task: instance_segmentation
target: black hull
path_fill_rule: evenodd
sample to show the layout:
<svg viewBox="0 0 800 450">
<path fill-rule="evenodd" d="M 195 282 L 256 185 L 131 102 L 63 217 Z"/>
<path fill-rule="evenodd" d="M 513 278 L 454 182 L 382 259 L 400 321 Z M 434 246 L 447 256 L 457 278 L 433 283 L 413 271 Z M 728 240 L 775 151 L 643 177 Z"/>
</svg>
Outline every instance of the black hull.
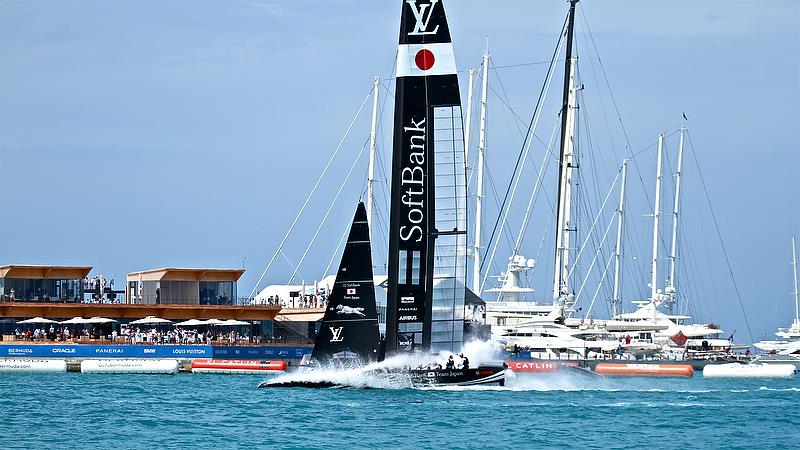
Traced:
<svg viewBox="0 0 800 450">
<path fill-rule="evenodd" d="M 466 369 L 397 369 L 374 371 L 369 372 L 369 376 L 388 377 L 389 384 L 399 387 L 410 388 L 429 388 L 454 386 L 505 385 L 505 364 L 486 364 L 476 368 Z M 324 380 L 281 379 L 264 381 L 257 387 L 262 388 L 356 388 L 369 389 L 375 387 L 369 386 L 356 386 Z"/>
<path fill-rule="evenodd" d="M 266 381 L 259 384 L 258 388 L 311 388 L 315 389 L 330 388 L 336 388 L 347 387 L 336 383 L 324 381 L 292 381 L 274 382 Z"/>
<path fill-rule="evenodd" d="M 505 386 L 505 365 L 482 365 L 476 368 L 464 369 L 413 369 L 408 371 L 412 385 L 416 388 L 427 387 L 466 386 L 489 385 L 494 385 Z"/>
</svg>

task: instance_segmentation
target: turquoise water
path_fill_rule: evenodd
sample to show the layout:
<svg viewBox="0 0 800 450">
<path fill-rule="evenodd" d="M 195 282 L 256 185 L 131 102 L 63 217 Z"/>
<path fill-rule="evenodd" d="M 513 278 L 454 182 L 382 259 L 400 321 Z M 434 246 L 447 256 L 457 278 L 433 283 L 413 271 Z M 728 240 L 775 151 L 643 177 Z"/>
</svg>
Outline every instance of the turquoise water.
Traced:
<svg viewBox="0 0 800 450">
<path fill-rule="evenodd" d="M 769 380 L 747 381 L 691 379 L 621 379 L 516 377 L 507 387 L 440 390 L 330 389 L 256 389 L 263 376 L 238 376 L 183 374 L 175 376 L 145 375 L 95 375 L 71 373 L 56 375 L 0 375 L 0 438 L 3 448 L 183 448 L 190 446 L 225 448 L 589 448 L 800 448 L 800 380 Z"/>
</svg>

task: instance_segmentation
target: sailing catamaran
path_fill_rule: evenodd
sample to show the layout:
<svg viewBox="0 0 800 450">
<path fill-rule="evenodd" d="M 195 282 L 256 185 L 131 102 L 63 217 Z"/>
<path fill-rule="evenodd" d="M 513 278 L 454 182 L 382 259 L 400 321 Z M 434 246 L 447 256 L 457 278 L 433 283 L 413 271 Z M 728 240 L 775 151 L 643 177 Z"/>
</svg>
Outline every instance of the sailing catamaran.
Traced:
<svg viewBox="0 0 800 450">
<path fill-rule="evenodd" d="M 453 47 L 443 4 L 440 0 L 404 0 L 397 57 L 394 131 L 390 209 L 386 355 L 417 353 L 460 352 L 464 341 L 464 313 L 466 296 L 467 230 L 466 165 L 461 103 Z M 503 382 L 504 365 L 482 365 L 475 369 L 422 369 L 410 371 L 412 381 L 430 384 L 475 384 Z"/>
<path fill-rule="evenodd" d="M 427 358 L 438 352 L 460 353 L 464 339 L 464 309 L 466 292 L 466 168 L 461 105 L 453 48 L 442 0 L 404 0 L 402 10 L 396 76 L 394 136 L 390 206 L 388 285 L 386 338 L 380 350 L 369 250 L 369 230 L 363 205 L 359 206 L 312 357 L 319 364 L 348 360 L 349 365 L 366 363 L 393 356 Z M 372 374 L 407 377 L 413 386 L 504 384 L 505 364 L 500 363 L 457 368 L 423 365 L 416 368 L 383 366 L 369 370 Z M 261 386 L 272 386 L 276 383 L 265 382 Z"/>
<path fill-rule="evenodd" d="M 387 317 L 387 353 L 418 350 L 424 352 L 459 351 L 463 340 L 463 319 L 466 273 L 466 172 L 461 105 L 454 54 L 444 7 L 439 0 L 421 1 L 405 0 L 403 9 L 397 59 L 394 136 L 390 206 Z"/>
</svg>

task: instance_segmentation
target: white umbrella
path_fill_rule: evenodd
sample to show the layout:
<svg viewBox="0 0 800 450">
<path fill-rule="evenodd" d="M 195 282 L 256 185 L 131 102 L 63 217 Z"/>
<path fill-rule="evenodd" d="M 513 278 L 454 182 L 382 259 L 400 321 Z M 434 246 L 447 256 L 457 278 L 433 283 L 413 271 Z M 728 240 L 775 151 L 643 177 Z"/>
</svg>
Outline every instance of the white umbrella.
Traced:
<svg viewBox="0 0 800 450">
<path fill-rule="evenodd" d="M 87 320 L 81 317 L 75 317 L 73 318 L 65 321 L 59 322 L 62 324 L 83 324 L 87 323 L 88 318 Z"/>
<path fill-rule="evenodd" d="M 24 320 L 17 322 L 19 324 L 47 324 L 60 323 L 57 321 L 40 317 L 35 317 L 30 319 Z"/>
<path fill-rule="evenodd" d="M 130 324 L 171 324 L 172 322 L 170 320 L 153 316 L 147 316 L 147 317 L 130 322 Z"/>
<path fill-rule="evenodd" d="M 216 325 L 221 326 L 244 326 L 253 325 L 249 322 L 247 322 L 233 319 L 229 319 L 216 324 Z"/>
<path fill-rule="evenodd" d="M 225 321 L 220 320 L 220 319 L 213 318 L 205 321 L 204 323 L 208 325 L 212 325 L 216 326 L 219 325 L 223 325 Z"/>
<path fill-rule="evenodd" d="M 100 317 L 95 316 L 89 319 L 86 319 L 85 323 L 94 324 L 101 324 L 108 323 L 117 322 L 116 320 L 108 318 Z"/>
<path fill-rule="evenodd" d="M 190 319 L 185 321 L 181 322 L 175 324 L 175 326 L 192 326 L 204 325 L 208 324 L 204 321 L 196 319 Z"/>
</svg>

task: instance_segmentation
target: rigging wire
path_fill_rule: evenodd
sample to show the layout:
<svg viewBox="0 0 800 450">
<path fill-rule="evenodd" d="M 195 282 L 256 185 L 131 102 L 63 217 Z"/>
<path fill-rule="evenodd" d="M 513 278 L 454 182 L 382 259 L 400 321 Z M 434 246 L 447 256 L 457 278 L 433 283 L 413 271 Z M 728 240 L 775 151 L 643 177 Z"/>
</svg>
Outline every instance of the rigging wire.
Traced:
<svg viewBox="0 0 800 450">
<path fill-rule="evenodd" d="M 590 264 L 589 268 L 585 277 L 575 296 L 575 305 L 583 291 L 585 286 L 589 279 L 591 270 L 594 268 L 596 261 L 598 257 L 602 251 L 602 245 L 605 241 L 613 224 L 613 221 L 609 221 L 608 225 L 599 244 L 595 254 Z M 611 259 L 608 260 L 611 261 Z"/>
<path fill-rule="evenodd" d="M 336 257 L 339 253 L 339 251 L 345 239 L 349 234 L 351 223 L 347 223 L 344 230 L 331 257 L 324 271 L 322 272 L 323 276 L 327 275 Z"/>
<path fill-rule="evenodd" d="M 597 286 L 592 297 L 590 304 L 584 316 L 584 317 L 588 318 L 590 315 L 596 300 L 598 294 L 602 286 L 604 281 L 610 267 L 610 263 L 614 260 L 610 257 L 606 263 L 606 264 Z M 579 294 L 583 291 L 579 291 L 578 295 L 576 295 L 576 303 Z"/>
<path fill-rule="evenodd" d="M 587 232 L 587 236 L 580 247 L 580 249 L 574 259 L 573 267 L 570 270 L 567 275 L 567 279 L 571 278 L 575 269 L 576 268 L 585 248 L 586 248 L 589 240 L 593 235 L 592 234 L 606 206 L 611 194 L 612 194 L 621 174 L 621 169 L 620 169 L 613 181 L 599 210 L 590 228 Z M 609 220 L 609 226 L 613 224 L 613 220 Z M 603 241 L 606 240 L 604 236 Z M 588 271 L 587 276 L 588 278 Z"/>
<path fill-rule="evenodd" d="M 480 269 L 483 273 L 491 243 L 495 241 L 494 237 L 497 232 L 501 218 L 505 221 L 508 215 L 510 208 L 505 207 L 512 192 L 512 188 L 515 188 L 521 177 L 521 166 L 532 142 L 530 136 L 538 121 L 541 116 L 543 98 L 548 90 L 555 66 L 556 57 L 562 45 L 564 34 L 564 30 L 567 24 L 567 18 L 565 18 L 564 23 L 552 56 L 546 79 L 540 91 L 535 110 L 529 123 L 526 135 L 516 161 L 514 169 L 502 203 L 500 207 L 501 212 L 505 210 L 505 213 L 499 215 L 493 227 L 490 239 L 487 243 L 487 249 L 481 262 Z M 489 263 L 491 266 L 497 246 L 497 243 L 495 243 Z M 484 278 L 480 284 L 485 285 L 487 275 L 484 271 Z M 514 174 L 517 175 L 515 180 Z"/>
<path fill-rule="evenodd" d="M 333 200 L 328 207 L 314 234 L 300 259 L 297 264 L 297 267 L 290 277 L 287 284 L 291 284 L 296 274 L 314 243 L 318 235 L 321 230 L 339 198 L 350 177 L 358 163 L 365 148 L 367 148 L 369 141 L 369 137 L 364 143 L 361 148 L 353 163 L 348 171 Z"/>
<path fill-rule="evenodd" d="M 348 127 L 344 135 L 341 139 L 334 152 L 331 156 L 299 211 L 295 217 L 286 233 L 283 237 L 273 255 L 251 291 L 249 298 L 254 298 L 255 293 L 259 285 L 279 254 L 282 253 L 283 247 L 291 234 L 295 226 L 304 212 L 310 201 L 316 192 L 322 180 L 326 174 L 336 156 L 342 148 L 344 143 L 352 128 L 356 122 L 372 93 L 373 87 L 365 97 Z"/>
<path fill-rule="evenodd" d="M 716 234 L 721 246 L 726 263 L 737 298 L 740 309 L 742 313 L 751 342 L 755 342 L 751 329 L 744 307 L 740 291 L 734 275 L 732 267 L 720 230 L 716 215 L 713 208 L 708 191 L 695 151 L 691 137 L 687 129 L 686 135 L 693 158 L 705 195 L 708 206 L 715 228 Z"/>
<path fill-rule="evenodd" d="M 543 159 L 539 167 L 536 181 L 533 188 L 523 220 L 516 242 L 513 249 L 514 254 L 520 251 L 520 248 L 530 222 L 531 211 L 535 206 L 540 192 L 544 190 L 543 181 L 545 168 L 548 167 L 546 163 L 548 154 L 548 152 L 543 152 Z M 555 139 L 556 133 L 559 127 L 556 121 L 546 148 L 551 148 Z M 553 206 L 545 191 L 545 197 L 551 209 Z"/>
</svg>

